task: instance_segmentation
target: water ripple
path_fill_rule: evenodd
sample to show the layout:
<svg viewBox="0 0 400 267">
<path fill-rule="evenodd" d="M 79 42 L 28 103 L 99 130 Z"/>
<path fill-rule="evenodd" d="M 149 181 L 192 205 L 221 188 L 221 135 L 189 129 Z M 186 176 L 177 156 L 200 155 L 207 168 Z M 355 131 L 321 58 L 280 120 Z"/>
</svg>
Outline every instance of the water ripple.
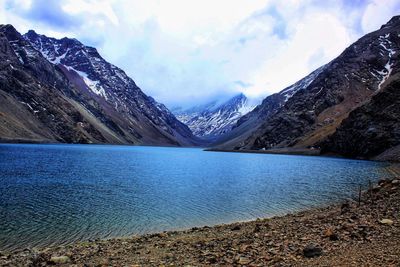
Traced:
<svg viewBox="0 0 400 267">
<path fill-rule="evenodd" d="M 385 163 L 316 157 L 203 152 L 199 149 L 109 146 L 65 145 L 0 145 L 0 250 L 10 250 L 28 247 L 66 244 L 81 240 L 114 237 L 238 221 L 283 214 L 356 196 L 359 184 L 366 187 L 369 180 L 373 181 L 390 175 L 391 171 Z"/>
</svg>

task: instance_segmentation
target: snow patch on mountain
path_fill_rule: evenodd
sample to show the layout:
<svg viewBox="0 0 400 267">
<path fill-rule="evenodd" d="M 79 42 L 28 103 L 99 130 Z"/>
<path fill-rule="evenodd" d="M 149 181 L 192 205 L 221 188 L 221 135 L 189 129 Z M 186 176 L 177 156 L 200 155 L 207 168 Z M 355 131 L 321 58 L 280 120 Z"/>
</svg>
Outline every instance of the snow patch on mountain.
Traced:
<svg viewBox="0 0 400 267">
<path fill-rule="evenodd" d="M 99 81 L 95 81 L 88 78 L 88 74 L 82 71 L 77 70 L 72 67 L 66 66 L 65 66 L 70 72 L 71 70 L 75 72 L 82 78 L 84 82 L 92 92 L 103 97 L 107 100 L 107 96 L 103 87 L 101 86 Z"/>
<path fill-rule="evenodd" d="M 106 73 L 102 73 L 102 67 L 97 63 L 103 60 L 97 57 L 95 52 L 92 56 L 88 55 L 88 51 L 90 48 L 83 45 L 78 41 L 74 39 L 70 39 L 66 38 L 59 40 L 53 38 L 49 38 L 42 35 L 38 35 L 32 31 L 25 35 L 25 37 L 34 47 L 38 51 L 52 64 L 64 66 L 67 70 L 76 72 L 92 92 L 102 97 L 106 100 L 108 100 L 107 93 L 100 80 L 93 78 L 99 75 Z M 86 72 L 82 69 L 88 70 Z"/>
<path fill-rule="evenodd" d="M 177 108 L 173 109 L 173 111 L 179 120 L 189 126 L 189 127 L 196 136 L 208 138 L 216 137 L 225 133 L 231 130 L 238 120 L 240 118 L 254 109 L 256 105 L 255 103 L 251 103 L 247 97 L 243 94 L 239 94 L 225 102 L 220 103 L 216 101 L 211 102 L 207 104 L 193 107 L 189 109 L 185 110 Z"/>
<path fill-rule="evenodd" d="M 280 94 L 284 96 L 285 98 L 284 102 L 287 102 L 294 94 L 303 89 L 308 87 L 323 70 L 325 67 L 326 66 L 322 66 L 303 79 L 288 87 L 279 93 Z"/>
<path fill-rule="evenodd" d="M 175 144 L 192 144 L 197 143 L 200 139 L 194 138 L 188 127 L 176 119 L 174 115 L 164 106 L 145 94 L 123 70 L 103 59 L 94 47 L 87 46 L 75 39 L 67 38 L 58 39 L 38 34 L 31 30 L 23 36 L 25 40 L 29 42 L 34 49 L 51 63 L 58 66 L 70 81 L 78 90 L 82 90 L 83 95 L 91 97 L 98 102 L 100 97 L 105 100 L 104 109 L 112 115 L 109 116 L 121 116 L 126 122 L 124 126 L 116 126 L 112 124 L 109 126 L 118 131 L 122 134 L 121 127 L 128 132 L 135 138 L 143 139 L 150 139 L 161 134 L 163 139 L 167 140 Z M 115 113 L 107 109 L 112 109 L 117 112 Z"/>
<path fill-rule="evenodd" d="M 380 51 L 382 56 L 385 52 L 388 54 L 388 58 L 389 58 L 386 64 L 385 65 L 383 70 L 377 72 L 381 77 L 378 86 L 378 91 L 380 90 L 382 85 L 384 84 L 391 74 L 393 65 L 392 59 L 393 55 L 397 52 L 395 50 L 391 48 L 392 42 L 388 39 L 390 38 L 390 34 L 389 33 L 387 34 L 379 37 L 380 47 L 382 47 L 384 51 Z"/>
</svg>

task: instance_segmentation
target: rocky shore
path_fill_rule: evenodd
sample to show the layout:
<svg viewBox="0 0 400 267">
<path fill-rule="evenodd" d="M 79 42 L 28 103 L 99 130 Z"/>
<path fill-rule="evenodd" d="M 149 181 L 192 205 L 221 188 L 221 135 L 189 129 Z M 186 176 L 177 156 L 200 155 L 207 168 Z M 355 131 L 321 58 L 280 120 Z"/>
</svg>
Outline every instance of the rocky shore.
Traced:
<svg viewBox="0 0 400 267">
<path fill-rule="evenodd" d="M 101 240 L 77 243 L 72 245 L 48 248 L 41 250 L 26 250 L 10 253 L 0 252 L 0 266 L 46 266 L 50 265 L 65 266 L 228 266 L 400 266 L 400 177 L 393 180 L 383 180 L 362 193 L 360 199 L 343 203 L 283 216 L 240 223 L 210 227 L 194 228 L 184 231 L 169 232 L 119 239 Z"/>
</svg>

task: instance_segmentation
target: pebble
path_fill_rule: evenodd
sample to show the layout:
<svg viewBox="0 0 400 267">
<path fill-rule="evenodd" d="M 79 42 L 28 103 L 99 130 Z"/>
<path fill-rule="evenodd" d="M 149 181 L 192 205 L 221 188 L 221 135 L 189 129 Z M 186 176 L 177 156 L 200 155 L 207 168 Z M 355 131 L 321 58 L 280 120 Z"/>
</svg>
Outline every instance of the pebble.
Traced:
<svg viewBox="0 0 400 267">
<path fill-rule="evenodd" d="M 329 228 L 325 231 L 324 236 L 329 238 L 330 240 L 335 241 L 339 239 L 337 234 L 331 229 L 333 228 Z"/>
<path fill-rule="evenodd" d="M 67 256 L 54 256 L 50 258 L 50 262 L 56 264 L 61 264 L 68 263 L 70 262 L 70 258 Z"/>
<path fill-rule="evenodd" d="M 244 257 L 240 257 L 238 263 L 244 265 L 251 263 L 250 262 L 250 260 L 249 259 Z"/>
<path fill-rule="evenodd" d="M 168 233 L 164 232 L 160 232 L 162 233 L 158 233 L 155 235 L 161 238 L 163 238 L 168 237 Z"/>
<path fill-rule="evenodd" d="M 350 204 L 347 202 L 346 202 L 342 204 L 341 207 L 341 213 L 343 214 L 349 212 L 350 208 Z"/>
<path fill-rule="evenodd" d="M 233 231 L 237 231 L 241 229 L 242 228 L 238 225 L 236 225 L 232 227 L 231 230 Z"/>
<path fill-rule="evenodd" d="M 321 256 L 322 254 L 322 248 L 319 247 L 313 244 L 308 244 L 303 250 L 303 255 L 308 258 Z"/>
<path fill-rule="evenodd" d="M 387 219 L 383 219 L 379 221 L 381 222 L 379 223 L 387 225 L 392 225 L 394 223 L 393 220 Z"/>
</svg>

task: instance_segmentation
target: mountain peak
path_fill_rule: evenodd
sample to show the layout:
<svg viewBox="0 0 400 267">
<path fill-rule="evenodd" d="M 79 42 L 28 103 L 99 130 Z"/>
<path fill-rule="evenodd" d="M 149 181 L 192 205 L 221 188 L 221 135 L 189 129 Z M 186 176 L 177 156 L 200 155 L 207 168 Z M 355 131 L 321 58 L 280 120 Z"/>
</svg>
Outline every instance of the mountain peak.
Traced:
<svg viewBox="0 0 400 267">
<path fill-rule="evenodd" d="M 208 104 L 191 108 L 183 111 L 182 109 L 176 109 L 175 113 L 178 119 L 187 124 L 194 134 L 200 137 L 204 137 L 211 140 L 231 130 L 232 126 L 244 115 L 251 111 L 256 106 L 251 104 L 250 104 L 247 98 L 243 93 L 240 93 L 223 102 L 215 100 Z"/>
<path fill-rule="evenodd" d="M 16 31 L 15 27 L 13 25 L 9 24 L 0 24 L 0 29 L 4 31 L 7 30 L 11 30 Z"/>
<path fill-rule="evenodd" d="M 2 24 L 4 25 L 0 25 L 0 32 L 1 32 L 6 35 L 9 40 L 16 40 L 20 38 L 20 35 L 18 31 L 17 31 L 13 25 L 9 24 Z"/>
<path fill-rule="evenodd" d="M 386 24 L 382 25 L 381 29 L 394 26 L 396 25 L 400 25 L 400 15 L 395 15 L 397 16 L 393 16 Z"/>
<path fill-rule="evenodd" d="M 233 98 L 242 99 L 246 99 L 247 98 L 245 94 L 241 92 L 240 93 L 233 97 Z"/>
<path fill-rule="evenodd" d="M 0 76 L 5 83 L 0 89 L 0 94 L 8 94 L 16 99 L 5 100 L 6 107 L 17 104 L 17 108 L 21 111 L 18 123 L 10 122 L 6 132 L 11 132 L 10 139 L 16 138 L 26 140 L 35 139 L 65 142 L 128 143 L 132 144 L 195 145 L 202 142 L 193 136 L 189 128 L 177 120 L 165 106 L 144 94 L 131 78 L 122 70 L 108 62 L 100 56 L 95 48 L 84 46 L 79 40 L 68 38 L 58 39 L 39 34 L 32 30 L 22 35 L 11 25 L 0 25 L 0 34 L 6 36 L 0 39 L 1 43 L 0 56 L 3 70 Z M 36 135 L 31 135 L 27 129 L 15 131 L 20 128 L 19 124 L 30 128 Z M 8 76 L 14 74 L 14 69 L 18 69 L 20 75 Z M 14 118 L 14 114 L 8 113 L 7 117 Z M 94 117 L 96 122 L 92 123 Z M 35 131 L 40 128 L 44 130 Z"/>
<path fill-rule="evenodd" d="M 397 16 L 394 16 L 390 19 L 388 23 L 393 23 L 400 22 L 400 15 L 395 15 Z"/>
<path fill-rule="evenodd" d="M 35 32 L 35 31 L 31 29 L 32 30 L 30 30 L 26 33 L 23 35 L 25 39 L 32 40 L 38 40 L 41 36 Z"/>
<path fill-rule="evenodd" d="M 231 108 L 232 106 L 243 105 L 247 101 L 247 97 L 242 93 L 239 93 L 231 98 L 227 101 L 218 106 L 217 109 L 226 108 Z"/>
<path fill-rule="evenodd" d="M 31 30 L 27 30 L 29 31 L 25 34 L 27 35 L 34 36 L 38 36 L 38 35 L 34 30 L 30 29 Z"/>
</svg>

